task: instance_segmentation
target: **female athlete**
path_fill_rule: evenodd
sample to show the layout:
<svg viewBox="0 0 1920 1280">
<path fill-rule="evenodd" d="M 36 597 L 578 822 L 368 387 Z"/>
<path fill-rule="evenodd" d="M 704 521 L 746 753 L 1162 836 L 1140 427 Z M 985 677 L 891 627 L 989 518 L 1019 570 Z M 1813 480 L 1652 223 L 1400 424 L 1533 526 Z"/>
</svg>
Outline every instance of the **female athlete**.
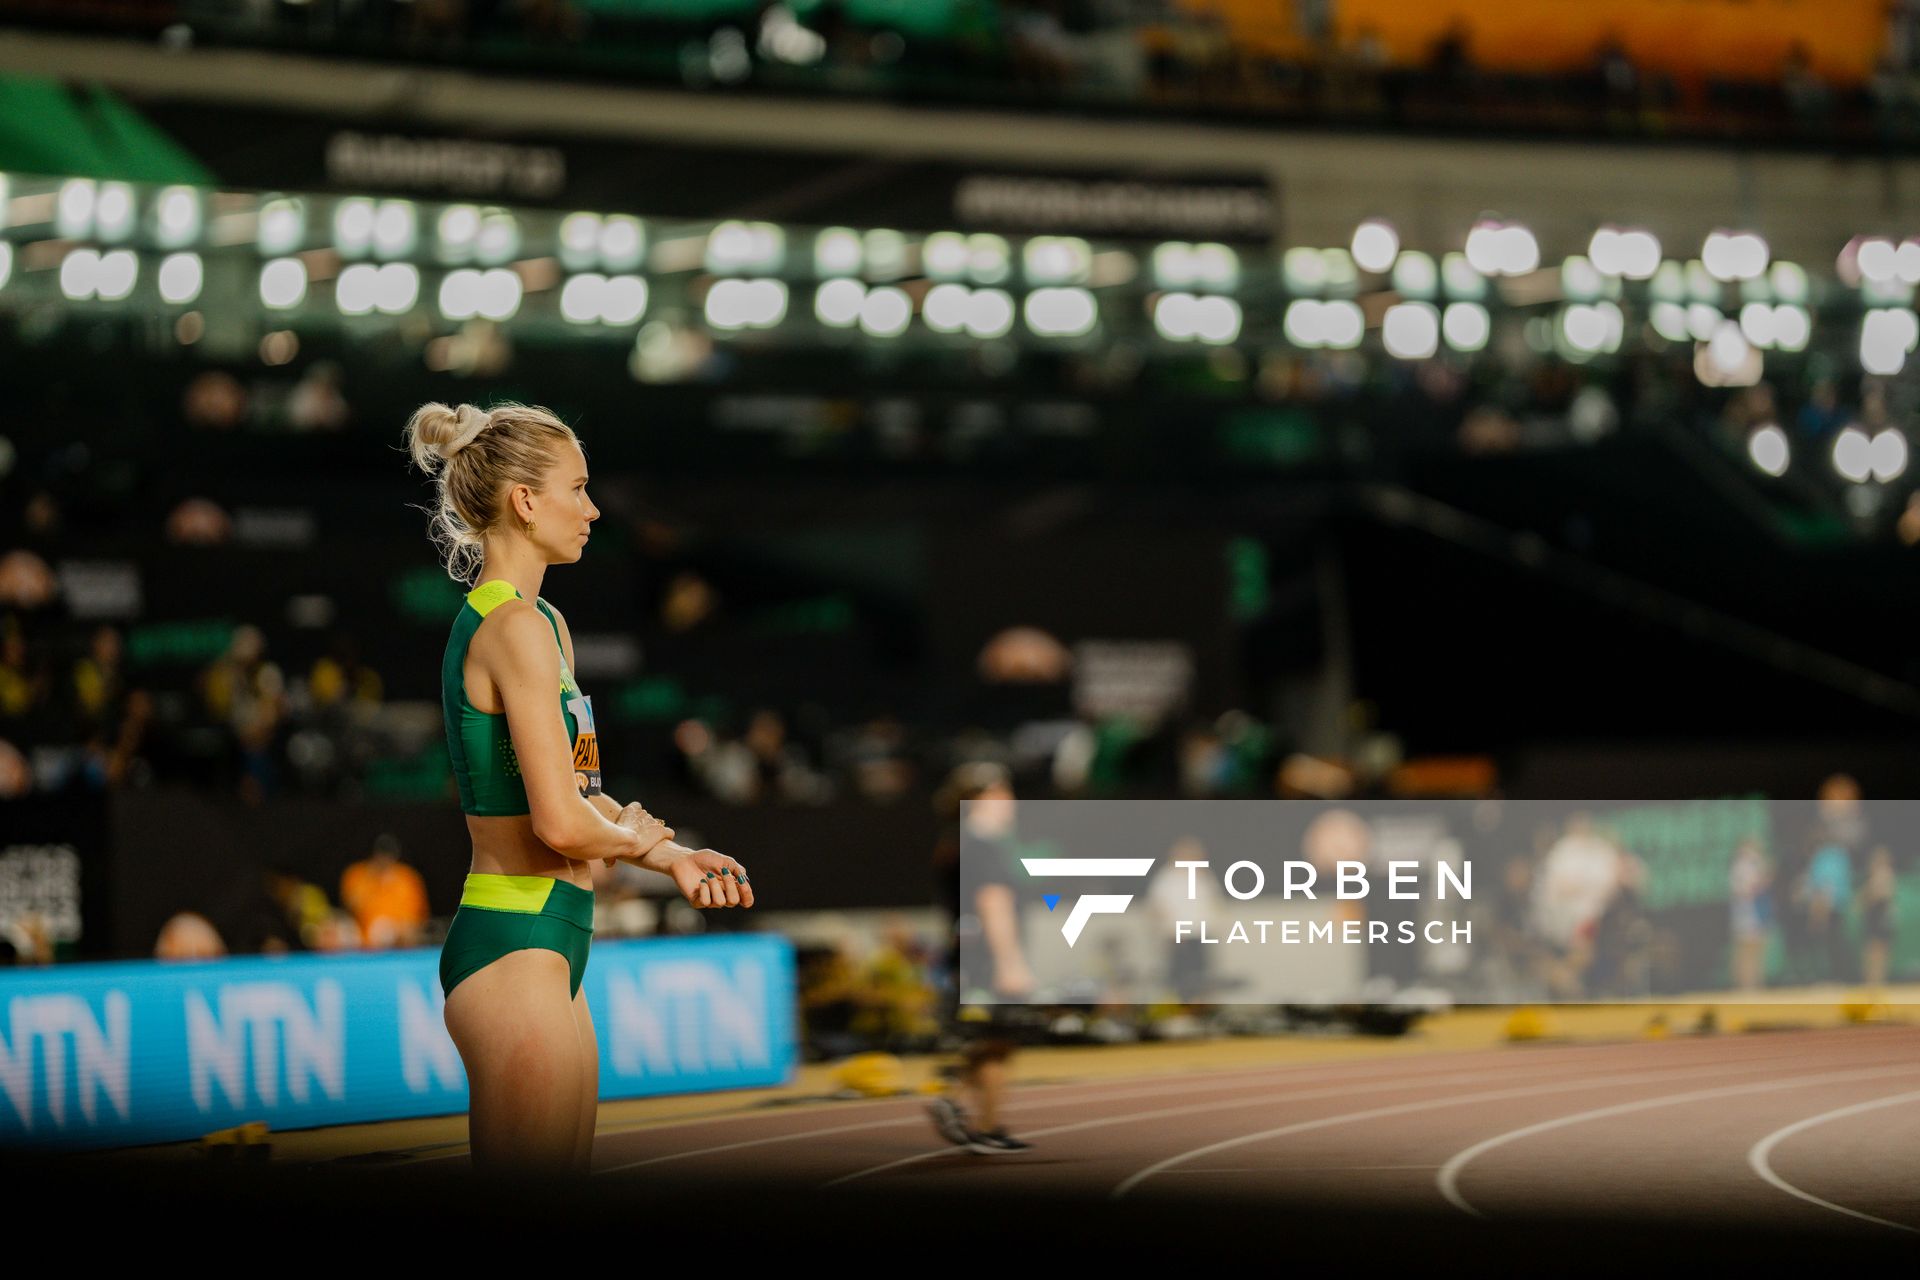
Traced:
<svg viewBox="0 0 1920 1280">
<path fill-rule="evenodd" d="M 471 588 L 454 623 L 442 666 L 442 697 L 449 752 L 472 845 L 472 865 L 439 961 L 447 1027 L 465 1065 L 470 1087 L 470 1143 L 475 1169 L 500 1172 L 587 1171 L 595 1127 L 598 1092 L 598 1041 L 581 987 L 592 931 L 591 863 L 624 859 L 666 874 L 694 907 L 752 907 L 753 893 L 741 864 L 710 849 L 689 850 L 637 802 L 623 806 L 603 793 L 592 708 L 573 678 L 573 647 L 564 618 L 539 595 L 546 567 L 579 561 L 599 511 L 588 496 L 586 459 L 572 430 L 545 409 L 505 403 L 490 409 L 422 405 L 406 426 L 412 460 L 436 481 L 432 534 L 453 577 Z"/>
</svg>

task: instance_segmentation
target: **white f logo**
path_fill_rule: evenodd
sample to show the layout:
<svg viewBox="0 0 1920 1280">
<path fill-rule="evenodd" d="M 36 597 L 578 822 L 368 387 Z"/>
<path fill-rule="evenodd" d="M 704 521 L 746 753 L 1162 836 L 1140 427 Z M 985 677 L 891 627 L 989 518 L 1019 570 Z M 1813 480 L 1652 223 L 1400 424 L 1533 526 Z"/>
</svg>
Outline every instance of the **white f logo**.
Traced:
<svg viewBox="0 0 1920 1280">
<path fill-rule="evenodd" d="M 1036 877 L 1060 876 L 1075 877 L 1144 877 L 1150 872 L 1154 860 L 1150 858 L 1131 859 L 1123 858 L 1021 858 L 1022 863 L 1029 874 Z M 1070 948 L 1074 946 L 1090 917 L 1096 914 L 1120 914 L 1131 903 L 1132 894 L 1088 894 L 1077 899 L 1063 925 L 1062 932 Z"/>
</svg>

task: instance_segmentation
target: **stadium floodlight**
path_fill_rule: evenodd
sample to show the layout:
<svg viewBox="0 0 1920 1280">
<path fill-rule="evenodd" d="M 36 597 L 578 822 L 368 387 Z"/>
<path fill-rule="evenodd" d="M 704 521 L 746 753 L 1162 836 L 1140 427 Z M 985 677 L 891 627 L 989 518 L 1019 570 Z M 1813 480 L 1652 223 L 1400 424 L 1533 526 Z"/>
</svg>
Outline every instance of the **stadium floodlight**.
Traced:
<svg viewBox="0 0 1920 1280">
<path fill-rule="evenodd" d="M 374 200 L 363 197 L 353 197 L 341 201 L 336 205 L 333 215 L 333 246 L 344 256 L 357 257 L 365 254 L 373 241 L 376 213 Z"/>
<path fill-rule="evenodd" d="M 1193 283 L 1199 287 L 1220 292 L 1229 292 L 1238 285 L 1240 277 L 1240 265 L 1238 252 L 1227 245 L 1203 241 L 1192 246 Z"/>
<path fill-rule="evenodd" d="M 498 267 L 513 260 L 513 255 L 520 252 L 520 220 L 504 209 L 481 209 L 480 214 L 480 230 L 473 236 L 473 258 L 483 267 Z M 607 227 L 613 224 L 611 219 L 599 229 L 602 243 L 606 241 Z"/>
<path fill-rule="evenodd" d="M 69 239 L 84 239 L 92 235 L 98 186 L 92 179 L 76 178 L 63 182 L 58 191 L 55 208 L 55 228 L 61 237 Z"/>
<path fill-rule="evenodd" d="M 59 283 L 62 294 L 68 299 L 77 301 L 92 298 L 97 289 L 100 256 L 97 250 L 83 248 L 71 251 L 62 259 L 59 275 Z"/>
<path fill-rule="evenodd" d="M 1296 299 L 1288 304 L 1283 316 L 1283 334 L 1292 345 L 1306 349 L 1314 349 L 1325 345 L 1326 333 L 1325 311 L 1328 305 L 1314 299 Z"/>
<path fill-rule="evenodd" d="M 301 304 L 307 294 L 308 274 L 304 264 L 299 258 L 283 257 L 270 260 L 261 267 L 259 278 L 259 295 L 264 305 L 273 310 L 289 310 Z"/>
<path fill-rule="evenodd" d="M 966 326 L 971 291 L 964 285 L 943 282 L 929 289 L 922 302 L 922 318 L 927 327 L 937 333 L 950 334 L 961 332 Z M 820 308 L 816 300 L 816 314 Z"/>
<path fill-rule="evenodd" d="M 1920 241 L 1910 238 L 1903 241 L 1897 248 L 1895 258 L 1895 276 L 1901 283 L 1911 286 L 1920 284 Z"/>
<path fill-rule="evenodd" d="M 299 248 L 305 236 L 306 224 L 306 211 L 304 202 L 297 198 L 277 197 L 268 200 L 261 207 L 257 221 L 256 239 L 258 251 L 270 255 L 285 255 Z"/>
<path fill-rule="evenodd" d="M 1750 359 L 1753 349 L 1736 322 L 1723 319 L 1706 344 L 1709 358 L 1716 370 L 1725 375 L 1731 376 L 1737 374 Z"/>
<path fill-rule="evenodd" d="M 1774 343 L 1777 349 L 1789 352 L 1799 352 L 1805 350 L 1810 340 L 1811 330 L 1811 315 L 1806 309 L 1797 305 L 1786 304 L 1776 306 L 1773 311 Z"/>
<path fill-rule="evenodd" d="M 368 263 L 354 263 L 343 268 L 335 282 L 335 305 L 342 315 L 357 316 L 369 314 L 375 310 L 378 268 Z"/>
<path fill-rule="evenodd" d="M 866 295 L 866 286 L 858 280 L 847 277 L 826 280 L 815 289 L 814 312 L 820 323 L 835 328 L 850 328 L 859 322 L 862 304 Z M 960 288 L 964 295 L 965 289 L 959 286 L 941 286 L 941 288 Z"/>
<path fill-rule="evenodd" d="M 1442 314 L 1442 332 L 1448 346 L 1453 350 L 1465 353 L 1477 352 L 1484 349 L 1490 337 L 1491 326 L 1489 313 L 1483 305 L 1473 302 L 1455 302 L 1449 304 Z"/>
<path fill-rule="evenodd" d="M 568 279 L 560 292 L 559 305 L 563 318 L 571 323 L 584 325 L 597 322 L 601 314 L 606 283 L 605 277 L 597 273 L 588 272 L 575 275 Z"/>
<path fill-rule="evenodd" d="M 387 263 L 378 268 L 373 285 L 373 301 L 378 310 L 389 315 L 403 315 L 412 309 L 418 299 L 420 282 L 418 269 L 409 263 Z"/>
<path fill-rule="evenodd" d="M 913 310 L 912 301 L 904 291 L 892 286 L 881 286 L 869 290 L 861 305 L 859 323 L 862 331 L 874 338 L 894 338 L 905 332 L 911 321 Z"/>
<path fill-rule="evenodd" d="M 1194 259 L 1194 246 L 1188 242 L 1170 241 L 1155 246 L 1150 258 L 1151 275 L 1156 285 L 1163 289 L 1186 289 L 1193 285 L 1198 274 Z"/>
<path fill-rule="evenodd" d="M 1920 340 L 1920 322 L 1913 311 L 1905 308 L 1882 308 L 1868 311 L 1863 315 L 1860 338 L 1860 358 L 1863 369 L 1870 374 L 1889 376 L 1899 373 L 1904 366 L 1907 354 L 1913 351 Z"/>
<path fill-rule="evenodd" d="M 1870 441 L 1870 465 L 1874 478 L 1883 483 L 1890 483 L 1900 477 L 1907 468 L 1909 457 L 1909 446 L 1905 436 L 1898 428 L 1887 427 L 1875 434 Z"/>
<path fill-rule="evenodd" d="M 870 279 L 881 280 L 897 279 L 906 273 L 907 243 L 905 236 L 897 230 L 879 228 L 869 230 L 863 238 L 863 249 L 866 273 Z"/>
<path fill-rule="evenodd" d="M 1242 324 L 1242 314 L 1238 303 L 1233 299 L 1219 295 L 1203 295 L 1196 300 L 1194 325 L 1194 334 L 1201 342 L 1213 345 L 1230 345 L 1239 337 Z"/>
<path fill-rule="evenodd" d="M 1752 302 L 1744 305 L 1739 312 L 1739 324 L 1748 341 L 1757 348 L 1772 349 L 1776 344 L 1778 333 L 1774 307 L 1764 303 Z"/>
<path fill-rule="evenodd" d="M 603 221 L 599 215 L 591 212 L 576 212 L 564 217 L 559 228 L 558 255 L 565 266 L 576 269 L 597 264 L 599 252 L 600 237 Z"/>
<path fill-rule="evenodd" d="M 448 263 L 464 262 L 472 257 L 481 222 L 480 208 L 470 204 L 455 204 L 444 209 L 437 220 L 436 227 L 437 252 L 440 261 Z"/>
<path fill-rule="evenodd" d="M 1485 298 L 1487 290 L 1486 278 L 1473 268 L 1463 252 L 1449 252 L 1441 258 L 1441 278 L 1448 296 L 1456 300 L 1479 301 Z"/>
<path fill-rule="evenodd" d="M 1325 304 L 1321 313 L 1322 341 L 1327 348 L 1344 350 L 1358 347 L 1363 339 L 1365 330 L 1365 318 L 1360 306 L 1349 300 L 1332 300 Z"/>
<path fill-rule="evenodd" d="M 109 243 L 118 243 L 130 237 L 136 224 L 136 207 L 132 188 L 127 183 L 111 181 L 100 184 L 94 208 L 94 225 L 96 238 Z"/>
<path fill-rule="evenodd" d="M 1011 295 L 998 288 L 976 288 L 967 298 L 965 324 L 967 333 L 976 339 L 987 340 L 1000 338 L 1010 332 L 1015 320 L 1016 310 Z"/>
<path fill-rule="evenodd" d="M 1710 341 L 1719 330 L 1725 318 L 1718 308 L 1702 303 L 1693 303 L 1686 308 L 1686 319 L 1688 334 L 1695 340 L 1701 342 Z"/>
<path fill-rule="evenodd" d="M 523 282 L 516 272 L 502 268 L 493 268 L 479 274 L 476 309 L 480 317 L 495 321 L 506 321 L 517 312 L 523 297 Z"/>
<path fill-rule="evenodd" d="M 1370 218 L 1360 223 L 1355 229 L 1350 244 L 1351 258 L 1360 269 L 1375 274 L 1383 274 L 1394 266 L 1401 247 L 1399 234 L 1390 222 L 1376 218 Z"/>
<path fill-rule="evenodd" d="M 649 286 L 643 278 L 632 274 L 621 274 L 608 278 L 602 298 L 600 318 L 605 325 L 620 327 L 636 324 L 644 316 L 649 299 Z"/>
<path fill-rule="evenodd" d="M 704 316 L 709 326 L 725 332 L 746 328 L 771 328 L 785 317 L 788 297 L 785 283 L 772 279 L 724 279 L 715 282 L 706 294 Z"/>
<path fill-rule="evenodd" d="M 478 314 L 480 298 L 481 272 L 470 268 L 461 268 L 448 273 L 441 283 L 438 295 L 438 309 L 444 318 L 450 320 L 470 320 Z"/>
<path fill-rule="evenodd" d="M 1709 275 L 1717 281 L 1725 282 L 1755 279 L 1767 271 L 1770 253 L 1766 240 L 1755 232 L 1718 229 L 1708 235 L 1703 247 L 1700 261 Z"/>
<path fill-rule="evenodd" d="M 1084 289 L 1067 287 L 1040 288 L 1027 295 L 1022 306 L 1027 326 L 1036 334 L 1047 337 L 1077 337 L 1093 331 L 1098 319 L 1098 309 L 1092 293 Z"/>
<path fill-rule="evenodd" d="M 1872 473 L 1872 443 L 1866 432 L 1856 425 L 1848 425 L 1836 436 L 1831 453 L 1831 460 L 1835 470 L 1842 478 L 1855 483 L 1864 483 Z"/>
<path fill-rule="evenodd" d="M 975 284 L 994 285 L 1005 281 L 1010 273 L 1011 253 L 1009 243 L 1004 237 L 991 233 L 976 233 L 968 236 L 968 273 Z"/>
<path fill-rule="evenodd" d="M 1669 342 L 1680 342 L 1695 337 L 1690 331 L 1688 309 L 1675 302 L 1669 301 L 1656 301 L 1650 307 L 1650 322 L 1656 333 Z"/>
<path fill-rule="evenodd" d="M 719 274 L 734 274 L 778 270 L 784 259 L 784 233 L 780 227 L 766 222 L 735 221 L 724 222 L 715 227 L 707 239 L 705 263 L 708 270 Z"/>
<path fill-rule="evenodd" d="M 103 301 L 120 301 L 130 295 L 138 279 L 138 259 L 131 250 L 120 249 L 107 252 L 100 256 L 96 279 L 96 295 Z"/>
<path fill-rule="evenodd" d="M 1090 273 L 1092 253 L 1089 243 L 1077 237 L 1039 236 L 1027 241 L 1023 249 L 1023 270 L 1028 283 L 1038 285 L 1063 285 L 1083 283 Z"/>
<path fill-rule="evenodd" d="M 1862 278 L 1875 283 L 1885 283 L 1893 280 L 1897 274 L 1898 262 L 1898 250 L 1890 239 L 1876 236 L 1859 239 L 1854 246 L 1855 261 Z"/>
<path fill-rule="evenodd" d="M 1806 305 L 1810 295 L 1810 284 L 1808 274 L 1802 266 L 1789 260 L 1774 261 L 1768 271 L 1768 280 L 1777 301 Z"/>
<path fill-rule="evenodd" d="M 1483 218 L 1469 232 L 1464 249 L 1469 264 L 1483 276 L 1515 276 L 1527 274 L 1539 268 L 1541 251 L 1534 233 L 1522 224 L 1497 218 Z"/>
<path fill-rule="evenodd" d="M 410 254 L 416 246 L 418 237 L 418 219 L 416 206 L 408 200 L 386 200 L 379 203 L 375 211 L 371 237 L 373 247 L 377 255 L 385 259 L 399 258 Z"/>
<path fill-rule="evenodd" d="M 1439 282 L 1439 268 L 1430 255 L 1416 250 L 1401 251 L 1391 267 L 1393 288 L 1405 298 L 1424 300 L 1431 300 L 1436 294 Z"/>
<path fill-rule="evenodd" d="M 645 226 L 639 218 L 630 215 L 616 214 L 607 216 L 602 222 L 598 236 L 598 246 L 601 266 L 611 272 L 629 272 L 639 267 L 644 257 L 646 248 Z"/>
<path fill-rule="evenodd" d="M 200 192 L 190 186 L 174 185 L 162 190 L 152 204 L 153 237 L 156 244 L 163 249 L 179 249 L 194 243 L 200 234 L 203 218 Z"/>
<path fill-rule="evenodd" d="M 1440 336 L 1440 319 L 1438 311 L 1431 304 L 1422 302 L 1402 302 L 1387 309 L 1382 324 L 1382 335 L 1387 352 L 1397 358 L 1410 360 L 1429 358 L 1437 352 Z"/>
<path fill-rule="evenodd" d="M 1661 244 L 1657 237 L 1647 230 L 1609 225 L 1596 230 L 1589 244 L 1588 256 L 1596 269 L 1604 275 L 1635 280 L 1650 280 L 1661 267 Z"/>
<path fill-rule="evenodd" d="M 1316 250 L 1304 247 L 1294 247 L 1285 251 L 1282 260 L 1283 279 L 1290 293 L 1311 295 L 1320 293 L 1327 285 L 1328 271 L 1326 262 Z"/>
<path fill-rule="evenodd" d="M 1196 334 L 1195 297 L 1189 293 L 1176 291 L 1162 294 L 1156 300 L 1153 307 L 1153 324 L 1162 338 L 1178 342 L 1191 340 Z"/>
<path fill-rule="evenodd" d="M 816 274 L 824 278 L 859 275 L 863 264 L 862 240 L 858 232 L 846 227 L 832 227 L 821 231 L 814 238 L 814 261 Z M 957 242 L 959 269 L 964 271 L 965 255 L 965 239 L 952 233 L 943 233 Z M 929 238 L 929 246 L 939 237 Z"/>
<path fill-rule="evenodd" d="M 920 257 L 922 271 L 929 279 L 940 282 L 952 282 L 964 279 L 968 272 L 970 257 L 967 237 L 959 232 L 942 231 L 929 234 L 922 243 Z M 816 248 L 816 264 L 820 264 L 820 254 Z M 822 268 L 820 274 L 830 274 Z M 846 272 L 832 272 L 831 274 L 846 274 Z"/>
<path fill-rule="evenodd" d="M 1566 343 L 1574 352 L 1589 355 L 1616 350 L 1621 335 L 1621 314 L 1614 304 L 1604 301 L 1592 304 L 1574 304 L 1564 309 L 1561 318 L 1561 330 Z"/>
<path fill-rule="evenodd" d="M 1785 474 L 1790 464 L 1790 444 L 1787 436 L 1777 424 L 1767 423 L 1756 428 L 1750 433 L 1747 444 L 1748 455 L 1753 464 L 1761 471 L 1776 478 Z"/>
<path fill-rule="evenodd" d="M 1345 247 L 1322 249 L 1320 255 L 1323 261 L 1328 291 L 1337 294 L 1352 293 L 1358 285 L 1358 273 L 1351 255 Z"/>
<path fill-rule="evenodd" d="M 1579 302 L 1588 302 L 1597 300 L 1606 288 L 1606 277 L 1593 261 L 1582 255 L 1572 255 L 1562 261 L 1561 276 L 1562 292 L 1566 298 Z M 1604 273 L 1609 276 L 1618 273 Z"/>
</svg>

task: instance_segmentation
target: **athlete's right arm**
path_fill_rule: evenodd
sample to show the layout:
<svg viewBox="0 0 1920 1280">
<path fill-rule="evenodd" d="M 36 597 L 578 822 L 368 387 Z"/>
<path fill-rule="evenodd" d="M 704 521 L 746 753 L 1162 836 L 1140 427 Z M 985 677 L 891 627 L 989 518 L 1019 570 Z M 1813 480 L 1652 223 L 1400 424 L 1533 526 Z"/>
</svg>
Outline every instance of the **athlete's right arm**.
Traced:
<svg viewBox="0 0 1920 1280">
<path fill-rule="evenodd" d="M 564 857 L 577 860 L 637 858 L 653 843 L 630 827 L 609 820 L 579 792 L 572 763 L 572 750 L 560 704 L 561 659 L 550 627 L 533 606 L 510 601 L 495 611 L 496 643 L 488 646 L 488 669 L 500 693 L 531 814 L 534 836 Z"/>
</svg>

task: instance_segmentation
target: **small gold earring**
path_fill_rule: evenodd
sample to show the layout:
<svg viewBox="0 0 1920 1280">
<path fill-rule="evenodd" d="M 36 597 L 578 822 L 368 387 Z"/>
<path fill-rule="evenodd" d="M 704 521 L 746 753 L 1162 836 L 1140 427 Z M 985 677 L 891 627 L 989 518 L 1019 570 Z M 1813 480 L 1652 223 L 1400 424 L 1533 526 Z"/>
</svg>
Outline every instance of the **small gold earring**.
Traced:
<svg viewBox="0 0 1920 1280">
<path fill-rule="evenodd" d="M 526 533 L 530 536 L 534 534 L 536 526 L 534 521 L 530 520 L 525 522 Z"/>
</svg>

